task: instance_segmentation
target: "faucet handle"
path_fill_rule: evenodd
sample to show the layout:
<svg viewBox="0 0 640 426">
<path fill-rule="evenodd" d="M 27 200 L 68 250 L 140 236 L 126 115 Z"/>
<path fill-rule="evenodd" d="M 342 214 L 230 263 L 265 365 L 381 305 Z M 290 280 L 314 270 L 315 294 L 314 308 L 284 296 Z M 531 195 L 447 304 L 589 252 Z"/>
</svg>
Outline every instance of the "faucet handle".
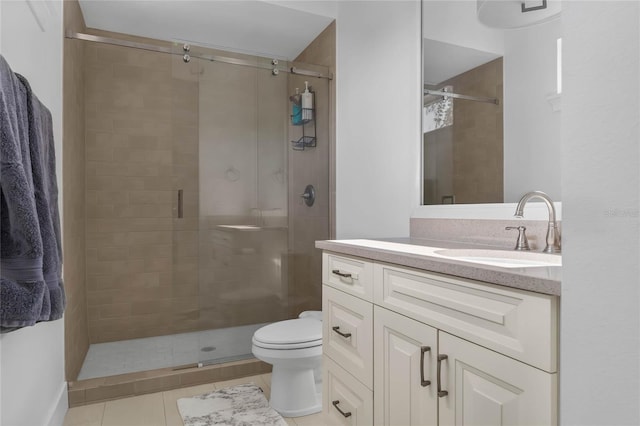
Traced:
<svg viewBox="0 0 640 426">
<path fill-rule="evenodd" d="M 526 251 L 530 250 L 526 233 L 526 226 L 519 226 L 515 227 L 511 226 L 507 226 L 504 230 L 518 230 L 519 232 L 516 244 L 514 250 L 521 250 Z"/>
</svg>

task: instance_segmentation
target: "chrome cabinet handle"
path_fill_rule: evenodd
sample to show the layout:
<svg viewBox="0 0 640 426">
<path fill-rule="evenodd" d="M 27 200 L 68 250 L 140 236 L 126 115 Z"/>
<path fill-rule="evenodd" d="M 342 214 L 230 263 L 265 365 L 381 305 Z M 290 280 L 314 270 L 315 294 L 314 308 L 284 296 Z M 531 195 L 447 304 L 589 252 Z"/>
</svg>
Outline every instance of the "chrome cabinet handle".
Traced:
<svg viewBox="0 0 640 426">
<path fill-rule="evenodd" d="M 336 269 L 332 270 L 332 273 L 341 277 L 347 278 L 351 278 L 352 276 L 352 274 L 350 273 L 344 273 L 339 270 L 339 269 Z"/>
<path fill-rule="evenodd" d="M 437 358 L 437 393 L 438 397 L 443 397 L 448 395 L 448 391 L 444 390 L 441 389 L 441 362 L 448 359 L 448 356 L 443 354 L 439 354 Z"/>
<path fill-rule="evenodd" d="M 341 336 L 345 338 L 347 338 L 351 337 L 352 334 L 350 333 L 343 333 L 340 331 L 339 330 L 340 327 L 339 326 L 336 326 L 332 327 L 332 330 Z"/>
<path fill-rule="evenodd" d="M 420 366 L 420 370 L 421 386 L 424 387 L 428 386 L 432 383 L 431 382 L 430 380 L 425 380 L 424 375 L 424 356 L 426 352 L 430 352 L 431 348 L 428 346 L 422 346 L 421 349 Z"/>
<path fill-rule="evenodd" d="M 338 400 L 334 400 L 333 402 L 332 400 L 332 405 L 337 409 L 340 414 L 341 414 L 346 418 L 350 417 L 351 416 L 351 412 L 345 412 L 341 410 L 338 406 L 338 404 L 341 402 Z"/>
</svg>

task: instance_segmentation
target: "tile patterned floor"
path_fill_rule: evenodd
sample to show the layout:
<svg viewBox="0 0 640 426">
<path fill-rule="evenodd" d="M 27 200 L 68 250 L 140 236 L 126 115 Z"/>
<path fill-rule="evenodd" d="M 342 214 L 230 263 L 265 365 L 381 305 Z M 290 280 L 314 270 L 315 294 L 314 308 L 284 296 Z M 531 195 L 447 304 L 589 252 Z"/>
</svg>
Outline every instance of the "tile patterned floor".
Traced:
<svg viewBox="0 0 640 426">
<path fill-rule="evenodd" d="M 175 401 L 180 398 L 192 396 L 235 385 L 252 382 L 263 388 L 266 397 L 269 398 L 270 390 L 271 374 L 265 374 L 245 378 L 208 384 L 122 399 L 72 408 L 68 411 L 65 419 L 64 426 L 184 426 Z M 292 426 L 322 426 L 323 424 L 321 412 L 313 415 L 286 419 L 287 423 Z"/>
<path fill-rule="evenodd" d="M 255 330 L 267 324 L 254 324 L 243 326 L 171 335 L 95 344 L 91 344 L 77 380 L 88 379 L 191 364 L 213 360 L 226 361 L 251 358 L 251 343 Z M 216 348 L 209 351 L 201 351 L 207 348 Z"/>
</svg>

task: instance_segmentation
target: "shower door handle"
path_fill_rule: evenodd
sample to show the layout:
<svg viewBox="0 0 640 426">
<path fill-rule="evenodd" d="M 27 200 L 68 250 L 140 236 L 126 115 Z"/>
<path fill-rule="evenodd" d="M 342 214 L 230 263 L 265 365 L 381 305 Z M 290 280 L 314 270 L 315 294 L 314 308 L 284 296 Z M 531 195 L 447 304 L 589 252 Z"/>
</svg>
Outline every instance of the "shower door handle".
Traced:
<svg viewBox="0 0 640 426">
<path fill-rule="evenodd" d="M 180 189 L 178 191 L 178 218 L 183 218 L 183 191 L 184 190 Z"/>
</svg>

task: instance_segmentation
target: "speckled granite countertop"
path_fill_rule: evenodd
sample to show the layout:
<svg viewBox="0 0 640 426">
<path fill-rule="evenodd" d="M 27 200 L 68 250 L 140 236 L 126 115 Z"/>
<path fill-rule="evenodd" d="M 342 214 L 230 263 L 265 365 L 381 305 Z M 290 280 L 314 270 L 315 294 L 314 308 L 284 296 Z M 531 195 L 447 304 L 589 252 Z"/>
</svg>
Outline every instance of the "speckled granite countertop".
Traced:
<svg viewBox="0 0 640 426">
<path fill-rule="evenodd" d="M 328 240 L 324 241 L 316 241 L 316 247 L 323 250 L 384 262 L 440 273 L 477 280 L 499 285 L 556 296 L 561 296 L 561 266 L 523 267 L 511 267 L 507 268 L 467 262 L 453 259 L 413 253 L 402 250 L 402 246 L 393 249 L 389 248 L 371 247 L 367 246 L 366 240 Z M 497 248 L 470 244 L 421 239 L 399 238 L 397 239 L 387 239 L 369 240 L 375 246 L 375 242 L 388 242 L 415 246 L 434 247 L 442 249 L 497 249 Z"/>
</svg>

